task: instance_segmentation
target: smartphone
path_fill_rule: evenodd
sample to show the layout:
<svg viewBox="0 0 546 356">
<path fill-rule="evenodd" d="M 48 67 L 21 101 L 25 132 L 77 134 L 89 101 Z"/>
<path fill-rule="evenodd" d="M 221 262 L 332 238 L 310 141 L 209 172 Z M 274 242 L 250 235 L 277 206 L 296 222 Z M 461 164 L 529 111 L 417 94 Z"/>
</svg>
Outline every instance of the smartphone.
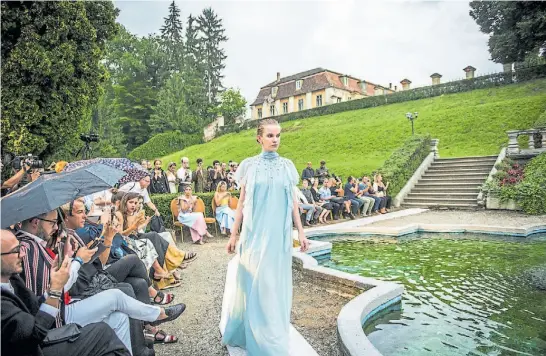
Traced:
<svg viewBox="0 0 546 356">
<path fill-rule="evenodd" d="M 97 239 L 93 240 L 93 241 L 89 247 L 88 245 L 88 249 L 93 249 L 99 245 L 99 244 L 103 242 L 102 241 L 101 239 Z"/>
<path fill-rule="evenodd" d="M 65 254 L 65 243 L 63 242 L 59 242 L 58 244 L 57 253 L 58 251 L 57 257 L 58 255 L 58 268 L 60 268 L 63 262 Z"/>
</svg>

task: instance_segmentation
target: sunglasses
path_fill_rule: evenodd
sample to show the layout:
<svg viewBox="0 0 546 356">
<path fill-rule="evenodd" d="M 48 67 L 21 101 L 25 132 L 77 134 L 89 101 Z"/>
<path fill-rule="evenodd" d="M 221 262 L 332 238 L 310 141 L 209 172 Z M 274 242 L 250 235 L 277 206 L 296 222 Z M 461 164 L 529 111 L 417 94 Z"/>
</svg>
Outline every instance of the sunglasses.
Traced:
<svg viewBox="0 0 546 356">
<path fill-rule="evenodd" d="M 19 257 L 21 255 L 21 251 L 26 252 L 26 247 L 20 244 L 19 245 L 10 251 L 9 252 L 1 253 L 0 255 L 1 255 L 18 254 Z"/>
</svg>

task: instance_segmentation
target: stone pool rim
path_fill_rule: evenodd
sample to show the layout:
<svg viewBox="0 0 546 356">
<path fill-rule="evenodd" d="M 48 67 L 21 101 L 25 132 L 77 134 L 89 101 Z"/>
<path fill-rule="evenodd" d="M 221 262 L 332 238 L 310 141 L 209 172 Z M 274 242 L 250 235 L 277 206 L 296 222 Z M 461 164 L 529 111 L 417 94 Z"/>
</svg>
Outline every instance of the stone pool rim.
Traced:
<svg viewBox="0 0 546 356">
<path fill-rule="evenodd" d="M 315 258 L 304 253 L 293 251 L 293 258 L 296 265 L 300 265 L 302 270 L 315 276 L 320 279 L 331 280 L 344 285 L 351 285 L 365 291 L 356 296 L 343 306 L 337 318 L 337 329 L 339 348 L 343 355 L 350 356 L 381 356 L 381 354 L 369 340 L 363 330 L 363 324 L 375 314 L 395 303 L 400 302 L 405 287 L 398 283 L 379 280 L 320 266 Z"/>
<path fill-rule="evenodd" d="M 355 235 L 354 237 L 359 235 L 366 236 L 380 236 L 399 237 L 410 234 L 417 233 L 473 233 L 521 237 L 528 237 L 531 235 L 546 232 L 546 224 L 532 224 L 519 227 L 508 227 L 496 225 L 482 225 L 460 224 L 426 224 L 414 223 L 398 227 L 365 227 L 349 228 L 326 230 L 318 231 L 308 234 L 308 238 L 348 234 Z"/>
<path fill-rule="evenodd" d="M 297 264 L 301 264 L 301 268 L 316 274 L 321 274 L 329 279 L 336 279 L 340 281 L 352 281 L 356 287 L 363 289 L 369 288 L 349 301 L 341 310 L 337 319 L 337 328 L 339 347 L 343 355 L 350 356 L 382 356 L 364 333 L 363 326 L 373 315 L 390 306 L 400 301 L 405 287 L 398 283 L 382 281 L 320 266 L 315 258 L 304 253 L 294 251 L 293 258 Z M 475 233 L 522 237 L 527 237 L 534 234 L 546 232 L 546 224 L 532 224 L 519 227 L 504 227 L 496 225 L 446 224 L 421 224 L 415 223 L 397 227 L 365 227 L 327 230 L 312 232 L 307 235 L 308 238 L 347 234 L 367 236 L 383 236 L 398 237 L 414 233 Z"/>
</svg>

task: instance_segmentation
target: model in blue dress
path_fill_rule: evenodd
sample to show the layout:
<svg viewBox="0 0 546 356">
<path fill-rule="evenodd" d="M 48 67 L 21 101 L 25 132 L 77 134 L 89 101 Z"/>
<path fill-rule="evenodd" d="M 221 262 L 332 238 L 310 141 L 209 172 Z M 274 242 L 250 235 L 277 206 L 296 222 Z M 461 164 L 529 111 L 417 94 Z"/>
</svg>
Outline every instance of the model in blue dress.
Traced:
<svg viewBox="0 0 546 356">
<path fill-rule="evenodd" d="M 230 239 L 226 247 L 229 253 L 237 252 L 239 258 L 234 299 L 230 304 L 227 321 L 222 340 L 224 344 L 245 348 L 249 356 L 281 356 L 289 354 L 289 333 L 292 298 L 292 225 L 294 221 L 297 228 L 302 251 L 306 251 L 310 242 L 305 238 L 301 224 L 299 208 L 294 193 L 299 180 L 299 176 L 292 162 L 276 153 L 280 143 L 280 126 L 275 120 L 269 119 L 261 122 L 258 128 L 257 140 L 262 145 L 262 153 L 257 156 L 246 159 L 241 163 L 236 173 L 236 179 L 241 187 L 241 194 Z M 236 233 L 242 221 L 242 229 L 238 245 Z"/>
</svg>

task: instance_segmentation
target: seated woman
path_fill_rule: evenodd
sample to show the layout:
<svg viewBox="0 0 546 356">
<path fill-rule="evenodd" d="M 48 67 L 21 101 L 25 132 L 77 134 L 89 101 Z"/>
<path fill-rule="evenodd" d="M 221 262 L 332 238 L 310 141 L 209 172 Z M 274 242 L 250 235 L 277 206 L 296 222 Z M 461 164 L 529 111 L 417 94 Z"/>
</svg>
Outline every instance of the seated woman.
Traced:
<svg viewBox="0 0 546 356">
<path fill-rule="evenodd" d="M 116 215 L 120 222 L 122 229 L 121 235 L 126 236 L 130 247 L 135 251 L 147 266 L 151 264 L 151 276 L 159 289 L 171 288 L 180 285 L 181 275 L 175 270 L 185 262 L 194 259 L 196 256 L 190 253 L 186 254 L 182 251 L 178 250 L 174 245 L 171 245 L 155 232 L 143 233 L 138 233 L 138 230 L 150 222 L 151 217 L 145 217 L 145 214 L 134 215 L 138 203 L 139 193 L 129 192 L 124 195 L 121 201 L 120 208 Z M 151 248 L 155 249 L 155 254 Z"/>
<path fill-rule="evenodd" d="M 235 218 L 235 213 L 229 206 L 229 202 L 231 197 L 231 193 L 227 191 L 227 183 L 223 181 L 218 184 L 216 191 L 214 195 L 214 199 L 216 206 L 215 216 L 217 221 L 220 226 L 222 235 L 227 235 L 227 230 L 231 231 Z"/>
<path fill-rule="evenodd" d="M 200 245 L 204 244 L 203 237 L 206 236 L 210 238 L 212 235 L 208 232 L 203 213 L 199 212 L 193 212 L 198 197 L 192 195 L 192 188 L 188 184 L 184 189 L 184 194 L 178 198 L 179 210 L 178 219 L 180 223 L 190 228 L 190 230 L 193 242 Z"/>
<path fill-rule="evenodd" d="M 382 214 L 387 213 L 391 206 L 391 201 L 392 201 L 391 197 L 387 195 L 387 190 L 389 185 L 388 181 L 386 185 L 383 183 L 381 174 L 376 174 L 374 177 L 373 189 L 375 190 L 377 195 L 382 201 L 380 205 L 380 211 Z"/>
<path fill-rule="evenodd" d="M 140 215 L 145 214 L 144 205 L 144 198 L 141 196 L 139 196 L 136 211 L 132 214 L 136 216 Z M 176 248 L 176 245 L 170 232 L 166 231 L 164 232 L 157 232 L 158 236 L 159 235 L 170 244 L 174 245 Z M 140 234 L 144 234 L 148 224 L 147 220 L 143 225 L 139 226 L 138 233 Z M 153 219 L 153 217 L 150 218 Z"/>
</svg>

